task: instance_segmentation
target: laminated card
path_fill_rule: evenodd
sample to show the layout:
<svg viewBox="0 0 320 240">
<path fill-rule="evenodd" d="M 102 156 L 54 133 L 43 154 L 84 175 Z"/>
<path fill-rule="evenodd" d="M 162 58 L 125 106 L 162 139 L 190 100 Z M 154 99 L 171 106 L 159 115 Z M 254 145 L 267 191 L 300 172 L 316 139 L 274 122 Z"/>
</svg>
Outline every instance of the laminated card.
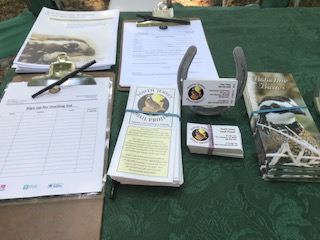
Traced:
<svg viewBox="0 0 320 240">
<path fill-rule="evenodd" d="M 177 87 L 163 84 L 161 88 L 153 86 L 132 86 L 130 91 L 124 118 L 108 171 L 108 175 L 113 179 L 123 184 L 166 186 L 180 186 L 183 182 L 182 159 L 181 151 L 180 96 Z"/>
</svg>

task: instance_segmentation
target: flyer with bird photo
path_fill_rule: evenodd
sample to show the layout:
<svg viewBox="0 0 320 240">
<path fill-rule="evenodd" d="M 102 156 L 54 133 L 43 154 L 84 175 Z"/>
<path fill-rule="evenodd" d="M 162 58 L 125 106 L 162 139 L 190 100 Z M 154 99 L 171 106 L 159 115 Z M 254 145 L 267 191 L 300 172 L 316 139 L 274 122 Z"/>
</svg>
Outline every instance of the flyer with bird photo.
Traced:
<svg viewBox="0 0 320 240">
<path fill-rule="evenodd" d="M 320 168 L 320 151 L 319 147 L 320 139 L 320 134 L 312 117 L 294 80 L 290 73 L 249 72 L 248 76 L 246 88 L 244 92 L 244 98 L 256 144 L 257 152 L 264 180 L 301 181 L 298 179 L 311 179 L 317 182 L 316 178 L 320 178 L 320 174 L 313 174 Z"/>
<path fill-rule="evenodd" d="M 49 65 L 53 62 L 57 61 L 57 57 L 62 53 L 66 53 L 70 61 L 75 62 L 77 67 L 95 59 L 97 63 L 90 67 L 90 70 L 99 70 L 108 69 L 115 64 L 116 60 L 117 37 L 119 18 L 119 10 L 89 11 L 82 12 L 68 11 L 61 11 L 43 7 L 41 11 L 17 55 L 14 61 L 14 67 L 18 73 L 33 72 L 45 72 L 49 70 Z"/>
<path fill-rule="evenodd" d="M 108 174 L 112 179 L 124 184 L 165 186 L 180 186 L 183 182 L 181 143 L 180 114 L 180 97 L 177 86 L 165 85 L 161 87 L 155 86 L 131 86 L 126 111 L 109 168 Z"/>
</svg>

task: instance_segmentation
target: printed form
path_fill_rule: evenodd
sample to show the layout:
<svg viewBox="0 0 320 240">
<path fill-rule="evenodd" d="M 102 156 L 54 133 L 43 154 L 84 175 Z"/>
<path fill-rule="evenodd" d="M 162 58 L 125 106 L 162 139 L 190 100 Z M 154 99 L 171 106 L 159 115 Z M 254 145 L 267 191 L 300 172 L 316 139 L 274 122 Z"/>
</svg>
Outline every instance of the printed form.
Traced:
<svg viewBox="0 0 320 240">
<path fill-rule="evenodd" d="M 27 86 L 27 82 L 19 82 L 9 84 L 0 105 L 0 199 L 22 198 L 53 195 L 100 192 L 103 186 L 104 152 L 105 152 L 109 86 L 109 78 L 95 78 L 96 84 L 92 85 L 61 85 L 61 91 L 55 94 L 44 93 L 33 99 L 31 95 L 43 88 L 38 86 Z"/>
<path fill-rule="evenodd" d="M 215 79 L 219 78 L 204 32 L 202 25 L 201 20 L 192 20 L 190 25 L 169 26 L 168 29 L 163 30 L 158 27 L 136 27 L 136 22 L 125 22 L 123 28 L 123 37 L 120 76 L 120 81 L 119 85 L 122 87 L 129 87 L 136 84 L 143 85 L 176 84 L 178 69 L 182 59 L 189 47 L 193 45 L 197 47 L 197 53 L 190 67 L 188 77 L 197 79 L 206 78 L 210 78 Z"/>
</svg>

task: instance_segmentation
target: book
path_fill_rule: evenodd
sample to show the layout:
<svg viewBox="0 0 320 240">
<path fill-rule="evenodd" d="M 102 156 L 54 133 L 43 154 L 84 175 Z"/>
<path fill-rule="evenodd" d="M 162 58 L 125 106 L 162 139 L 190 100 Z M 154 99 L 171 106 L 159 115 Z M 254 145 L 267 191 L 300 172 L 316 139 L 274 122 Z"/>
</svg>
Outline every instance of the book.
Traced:
<svg viewBox="0 0 320 240">
<path fill-rule="evenodd" d="M 55 10 L 44 7 L 41 11 L 13 62 L 13 68 L 15 68 L 17 73 L 40 72 L 47 72 L 51 63 L 56 61 L 59 54 L 63 52 L 69 56 L 69 60 L 76 63 L 77 68 L 95 59 L 96 63 L 86 70 L 90 71 L 108 69 L 115 64 L 116 60 L 117 37 L 119 17 L 119 10 L 91 11 L 79 12 Z"/>
<path fill-rule="evenodd" d="M 248 115 L 250 120 L 250 124 L 254 137 L 261 171 L 263 179 L 273 181 L 312 181 L 317 182 L 320 178 L 319 170 L 320 164 L 320 151 L 319 147 L 320 139 L 320 134 L 315 123 L 291 74 L 287 73 L 255 72 L 248 72 L 247 84 L 243 94 Z"/>
<path fill-rule="evenodd" d="M 179 187 L 183 182 L 183 172 L 181 146 L 181 128 L 180 119 L 181 99 L 176 85 L 161 85 L 163 86 L 143 85 L 139 86 L 133 85 L 130 90 L 126 108 L 126 111 L 107 174 L 113 179 L 123 184 L 162 186 L 168 186 Z"/>
<path fill-rule="evenodd" d="M 238 126 L 220 125 L 201 124 L 195 123 L 187 123 L 187 145 L 191 153 L 205 154 L 210 155 L 240 158 L 244 158 L 242 143 L 241 134 Z"/>
</svg>

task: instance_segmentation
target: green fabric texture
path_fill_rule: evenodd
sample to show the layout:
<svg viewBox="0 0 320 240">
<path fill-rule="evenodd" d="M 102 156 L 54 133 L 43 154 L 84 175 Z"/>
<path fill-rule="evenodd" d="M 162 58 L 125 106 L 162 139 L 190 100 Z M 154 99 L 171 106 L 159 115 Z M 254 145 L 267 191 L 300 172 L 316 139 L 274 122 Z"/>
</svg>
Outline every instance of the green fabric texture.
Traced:
<svg viewBox="0 0 320 240">
<path fill-rule="evenodd" d="M 159 239 L 182 240 L 197 239 L 201 240 L 246 239 L 278 239 L 285 240 L 298 239 L 319 240 L 320 232 L 320 185 L 316 183 L 267 182 L 261 179 L 256 151 L 243 98 L 234 107 L 218 117 L 197 116 L 186 107 L 182 107 L 182 119 L 181 117 L 183 162 L 185 182 L 180 188 L 135 186 L 121 185 L 117 188 L 115 198 L 111 200 L 108 195 L 112 183 L 107 179 L 101 239 L 105 240 L 132 239 L 142 240 Z M 199 17 L 202 21 L 208 43 L 220 77 L 235 77 L 235 66 L 232 53 L 235 46 L 242 47 L 246 56 L 249 71 L 291 72 L 312 115 L 319 129 L 320 122 L 313 105 L 313 93 L 316 82 L 320 81 L 319 41 L 320 31 L 319 25 L 320 13 L 319 8 L 268 8 L 264 9 L 240 8 L 176 8 L 175 17 Z M 186 145 L 186 122 L 210 124 L 239 125 L 245 154 L 245 159 L 237 159 L 203 155 L 191 154 Z M 109 159 L 111 158 L 124 116 L 128 93 L 115 90 L 110 143 Z M 135 18 L 136 13 L 120 13 L 117 64 L 110 70 L 118 75 L 122 21 Z M 4 81 L 10 81 L 15 73 L 10 72 Z"/>
<path fill-rule="evenodd" d="M 261 0 L 260 2 L 260 6 L 263 8 L 269 8 L 284 7 L 288 7 L 289 3 L 289 0 Z"/>
<path fill-rule="evenodd" d="M 16 54 L 19 50 L 23 43 L 33 24 L 36 18 L 30 11 L 23 11 L 18 17 L 10 19 L 6 21 L 0 22 L 0 44 L 1 48 L 0 53 L 0 58 L 3 58 L 13 54 Z"/>
<path fill-rule="evenodd" d="M 26 3 L 28 3 L 28 7 L 31 12 L 32 12 L 37 16 L 39 14 L 43 7 L 54 8 L 54 7 L 51 0 L 25 0 Z"/>
</svg>

